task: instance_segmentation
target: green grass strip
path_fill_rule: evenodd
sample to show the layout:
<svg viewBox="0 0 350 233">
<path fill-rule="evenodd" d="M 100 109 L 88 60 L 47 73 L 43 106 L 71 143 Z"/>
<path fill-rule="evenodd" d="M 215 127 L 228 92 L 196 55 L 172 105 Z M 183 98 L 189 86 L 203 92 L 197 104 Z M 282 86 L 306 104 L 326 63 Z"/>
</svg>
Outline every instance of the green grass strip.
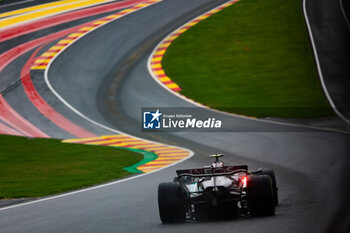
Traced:
<svg viewBox="0 0 350 233">
<path fill-rule="evenodd" d="M 85 187 L 121 178 L 132 174 L 132 170 L 123 169 L 132 165 L 142 160 L 143 155 L 136 151 L 122 149 L 118 148 L 64 143 L 59 140 L 51 139 L 33 139 L 20 137 L 0 135 L 0 198 L 39 197 Z"/>
<path fill-rule="evenodd" d="M 332 116 L 334 114 L 323 93 L 317 74 L 302 11 L 302 2 L 297 0 L 242 0 L 192 27 L 178 38 L 168 49 L 163 60 L 163 66 L 168 76 L 182 88 L 182 94 L 210 107 L 230 112 L 259 117 L 283 117 L 300 118 Z"/>
<path fill-rule="evenodd" d="M 155 153 L 141 150 L 130 148 L 122 148 L 124 149 L 132 151 L 143 155 L 144 159 L 141 161 L 128 167 L 124 168 L 126 170 L 132 173 L 144 173 L 136 168 L 138 167 L 149 162 L 154 160 L 158 158 L 158 157 Z"/>
</svg>

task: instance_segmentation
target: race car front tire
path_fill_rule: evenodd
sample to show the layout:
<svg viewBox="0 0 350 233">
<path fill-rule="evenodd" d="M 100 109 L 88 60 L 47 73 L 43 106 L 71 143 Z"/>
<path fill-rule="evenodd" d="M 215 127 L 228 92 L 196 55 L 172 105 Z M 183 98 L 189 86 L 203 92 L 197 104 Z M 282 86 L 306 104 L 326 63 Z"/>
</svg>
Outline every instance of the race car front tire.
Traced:
<svg viewBox="0 0 350 233">
<path fill-rule="evenodd" d="M 256 175 L 258 176 L 253 175 L 248 177 L 247 186 L 247 196 L 249 208 L 251 215 L 255 216 L 259 216 L 272 215 L 275 213 L 275 208 L 273 190 L 273 186 L 272 181 L 269 175 Z"/>
<path fill-rule="evenodd" d="M 184 222 L 186 218 L 186 193 L 181 185 L 177 182 L 167 182 L 165 183 L 161 183 L 158 187 L 158 198 L 159 212 L 161 221 L 165 224 L 169 223 Z"/>
</svg>

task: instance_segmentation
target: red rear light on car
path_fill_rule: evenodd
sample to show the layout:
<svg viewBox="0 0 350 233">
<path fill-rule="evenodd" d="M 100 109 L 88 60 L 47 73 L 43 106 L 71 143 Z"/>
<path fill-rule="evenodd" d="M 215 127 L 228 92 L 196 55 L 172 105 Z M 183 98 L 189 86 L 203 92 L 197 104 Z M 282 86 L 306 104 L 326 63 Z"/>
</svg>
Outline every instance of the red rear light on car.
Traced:
<svg viewBox="0 0 350 233">
<path fill-rule="evenodd" d="M 247 176 L 244 176 L 240 178 L 241 184 L 242 182 L 242 186 L 243 188 L 247 187 Z"/>
</svg>

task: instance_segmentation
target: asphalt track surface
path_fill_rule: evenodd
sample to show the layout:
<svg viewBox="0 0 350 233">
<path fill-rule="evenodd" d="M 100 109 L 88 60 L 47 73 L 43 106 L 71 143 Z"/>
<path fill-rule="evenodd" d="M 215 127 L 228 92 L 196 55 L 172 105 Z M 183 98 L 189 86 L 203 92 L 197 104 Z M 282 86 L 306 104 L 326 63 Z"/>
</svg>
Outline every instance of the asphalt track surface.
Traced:
<svg viewBox="0 0 350 233">
<path fill-rule="evenodd" d="M 140 130 L 140 112 L 142 107 L 192 107 L 191 104 L 173 95 L 161 87 L 151 77 L 147 68 L 147 60 L 152 50 L 163 37 L 190 19 L 226 1 L 202 0 L 164 0 L 164 1 L 119 19 L 98 29 L 84 37 L 66 50 L 53 62 L 48 74 L 49 81 L 58 93 L 75 108 L 88 117 L 102 124 L 137 136 L 189 148 L 195 152 L 195 156 L 180 164 L 145 176 L 101 188 L 10 209 L 0 210 L 0 232 L 209 232 L 349 232 L 349 208 L 349 138 L 347 134 L 296 127 L 263 122 L 211 112 L 215 118 L 221 118 L 228 122 L 235 132 L 196 133 L 192 132 L 166 133 L 145 133 Z M 226 164 L 247 163 L 252 169 L 260 167 L 271 168 L 276 171 L 279 187 L 280 201 L 275 216 L 260 218 L 242 218 L 232 221 L 222 221 L 166 225 L 162 225 L 158 216 L 157 195 L 158 183 L 172 180 L 176 169 L 203 166 L 210 162 L 206 155 L 216 152 L 224 153 Z M 113 133 L 93 125 L 77 116 L 51 93 L 41 78 L 43 73 L 39 71 L 32 74 L 34 84 L 41 94 L 57 111 L 95 134 L 108 134 Z M 5 97 L 22 115 L 26 115 L 43 131 L 60 138 L 72 136 L 43 119 L 30 103 L 16 103 L 16 98 L 24 93 L 20 86 L 8 92 Z M 15 61 L 18 67 L 22 67 L 28 53 Z"/>
<path fill-rule="evenodd" d="M 350 92 L 349 88 L 350 84 L 350 47 L 349 43 L 350 39 L 350 26 L 348 25 L 346 13 L 348 12 L 349 3 L 343 5 L 342 0 L 333 1 L 329 0 L 306 0 L 306 10 L 308 14 L 316 47 L 325 84 L 327 88 L 329 95 L 341 114 L 349 120 L 350 118 Z"/>
</svg>

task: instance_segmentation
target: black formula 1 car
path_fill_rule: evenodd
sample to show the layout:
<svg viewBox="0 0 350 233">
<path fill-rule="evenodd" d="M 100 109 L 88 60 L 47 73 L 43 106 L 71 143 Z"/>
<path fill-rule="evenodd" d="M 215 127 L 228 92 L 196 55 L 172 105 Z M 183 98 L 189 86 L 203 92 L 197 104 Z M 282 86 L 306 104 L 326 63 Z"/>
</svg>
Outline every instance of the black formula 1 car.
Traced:
<svg viewBox="0 0 350 233">
<path fill-rule="evenodd" d="M 210 166 L 202 168 L 178 170 L 173 182 L 169 182 L 161 183 L 158 188 L 158 199 L 160 218 L 163 223 L 185 222 L 187 220 L 191 220 L 202 221 L 212 219 L 229 219 L 247 215 L 259 216 L 266 215 L 273 215 L 278 204 L 278 190 L 274 171 L 259 169 L 255 171 L 248 171 L 248 165 L 230 166 L 224 166 L 223 162 L 218 159 L 222 154 L 210 155 L 215 158 L 214 163 Z"/>
</svg>

